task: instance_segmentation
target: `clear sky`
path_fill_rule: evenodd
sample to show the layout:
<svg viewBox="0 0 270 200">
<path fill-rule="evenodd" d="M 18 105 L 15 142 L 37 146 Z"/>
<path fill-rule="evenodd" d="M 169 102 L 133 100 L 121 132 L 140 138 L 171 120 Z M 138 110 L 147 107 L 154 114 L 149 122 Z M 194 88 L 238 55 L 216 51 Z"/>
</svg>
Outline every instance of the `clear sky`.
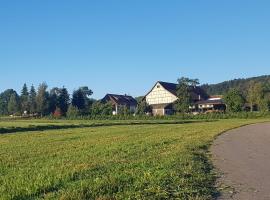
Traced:
<svg viewBox="0 0 270 200">
<path fill-rule="evenodd" d="M 24 83 L 37 85 L 45 80 L 50 87 L 57 86 L 66 86 L 71 93 L 77 87 L 86 85 L 93 89 L 95 98 L 99 98 L 108 93 L 126 93 L 136 96 L 146 94 L 157 80 L 175 82 L 178 77 L 183 76 L 200 79 L 201 83 L 213 83 L 236 78 L 270 74 L 270 0 L 264 0 L 135 0 L 0 0 L 0 91 L 9 88 L 13 88 L 19 91 Z"/>
</svg>

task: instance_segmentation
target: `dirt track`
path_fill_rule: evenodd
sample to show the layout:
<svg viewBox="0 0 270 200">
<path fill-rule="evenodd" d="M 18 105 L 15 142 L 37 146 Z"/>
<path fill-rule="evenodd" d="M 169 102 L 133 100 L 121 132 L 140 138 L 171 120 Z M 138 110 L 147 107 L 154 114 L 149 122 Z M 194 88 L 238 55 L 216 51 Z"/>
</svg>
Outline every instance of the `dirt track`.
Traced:
<svg viewBox="0 0 270 200">
<path fill-rule="evenodd" d="M 270 200 L 270 123 L 251 125 L 229 131 L 220 136 L 214 143 L 211 149 L 214 163 L 217 169 L 222 175 L 219 181 L 219 186 L 223 188 L 223 195 L 217 199 L 256 200 Z"/>
</svg>

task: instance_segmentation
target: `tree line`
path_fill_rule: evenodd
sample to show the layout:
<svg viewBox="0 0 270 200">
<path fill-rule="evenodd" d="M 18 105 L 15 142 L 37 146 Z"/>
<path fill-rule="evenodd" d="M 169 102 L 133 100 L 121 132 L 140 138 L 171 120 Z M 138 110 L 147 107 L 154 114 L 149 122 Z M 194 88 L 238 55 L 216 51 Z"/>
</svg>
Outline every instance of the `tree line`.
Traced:
<svg viewBox="0 0 270 200">
<path fill-rule="evenodd" d="M 60 87 L 62 88 L 55 87 L 49 90 L 47 83 L 41 83 L 36 90 L 33 85 L 29 88 L 25 83 L 23 86 L 19 95 L 14 89 L 8 89 L 0 94 L 0 116 L 8 115 L 21 116 L 39 116 L 41 117 L 51 115 L 55 117 L 59 117 L 64 116 L 72 118 L 75 118 L 79 116 L 87 116 L 91 115 L 92 117 L 101 116 L 105 116 L 112 115 L 113 111 L 113 105 L 110 103 L 103 103 L 100 101 L 91 98 L 93 91 L 86 86 L 80 87 L 76 90 L 70 95 L 65 87 Z M 146 111 L 150 113 L 150 108 L 142 98 L 138 98 L 138 104 L 136 114 L 144 114 Z M 119 108 L 118 114 L 124 116 L 133 114 L 124 106 Z"/>
<path fill-rule="evenodd" d="M 245 88 L 239 89 L 238 85 L 232 86 L 224 93 L 223 99 L 225 104 L 227 108 L 227 112 L 255 111 L 268 112 L 270 109 L 270 82 L 266 81 L 264 82 L 260 80 L 268 80 L 269 76 L 262 76 L 264 77 L 257 78 L 255 82 L 254 78 L 246 80 L 249 80 L 248 85 L 246 82 Z M 192 79 L 183 77 L 178 79 L 177 93 L 178 99 L 174 104 L 174 108 L 176 112 L 181 113 L 185 113 L 189 112 L 190 105 L 194 104 L 191 97 L 191 88 L 197 87 L 200 84 L 198 79 Z M 204 86 L 200 87 L 205 91 Z M 207 96 L 208 94 L 206 91 L 205 93 Z M 221 94 L 219 93 L 213 93 L 216 94 Z"/>
<path fill-rule="evenodd" d="M 80 115 L 89 114 L 90 112 L 95 114 L 100 113 L 108 113 L 112 111 L 112 107 L 109 105 L 104 105 L 89 97 L 93 94 L 92 90 L 85 86 L 73 91 L 72 95 L 69 94 L 67 89 L 64 87 L 59 88 L 55 87 L 49 90 L 46 83 L 41 83 L 36 90 L 33 84 L 29 90 L 26 84 L 23 85 L 20 95 L 15 90 L 11 89 L 6 90 L 0 94 L 0 115 L 19 115 L 42 116 L 50 115 L 59 116 L 75 116 Z"/>
<path fill-rule="evenodd" d="M 251 112 L 255 111 L 268 112 L 270 109 L 270 84 L 266 83 L 258 82 L 256 82 L 253 80 L 249 82 L 249 85 L 246 90 L 240 90 L 236 88 L 232 88 L 224 95 L 224 99 L 227 106 L 228 111 L 231 112 L 251 111 Z"/>
</svg>

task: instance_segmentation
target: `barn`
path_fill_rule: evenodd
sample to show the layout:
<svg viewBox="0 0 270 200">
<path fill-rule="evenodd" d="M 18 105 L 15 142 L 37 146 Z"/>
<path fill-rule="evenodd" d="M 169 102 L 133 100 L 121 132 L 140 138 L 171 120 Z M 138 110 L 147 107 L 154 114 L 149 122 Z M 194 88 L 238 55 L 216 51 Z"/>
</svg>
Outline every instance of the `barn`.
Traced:
<svg viewBox="0 0 270 200">
<path fill-rule="evenodd" d="M 174 113 L 173 107 L 173 103 L 178 100 L 177 93 L 177 84 L 173 83 L 158 81 L 148 93 L 146 94 L 145 99 L 148 104 L 152 107 L 152 111 L 153 115 L 169 115 Z M 195 87 L 191 87 L 190 92 L 191 90 L 191 95 L 193 103 L 200 101 L 205 100 L 209 97 L 208 96 L 202 88 L 197 86 Z"/>
</svg>

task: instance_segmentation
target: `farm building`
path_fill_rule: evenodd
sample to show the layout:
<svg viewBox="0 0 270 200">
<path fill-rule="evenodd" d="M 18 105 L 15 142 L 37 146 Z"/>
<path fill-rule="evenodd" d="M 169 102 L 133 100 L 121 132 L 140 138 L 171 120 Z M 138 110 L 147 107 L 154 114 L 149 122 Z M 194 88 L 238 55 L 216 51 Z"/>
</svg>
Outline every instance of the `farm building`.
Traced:
<svg viewBox="0 0 270 200">
<path fill-rule="evenodd" d="M 137 105 L 137 101 L 132 96 L 124 95 L 110 94 L 108 94 L 100 101 L 104 103 L 108 103 L 110 102 L 113 106 L 113 115 L 115 115 L 119 114 L 120 110 L 121 108 L 122 110 L 125 106 L 131 113 L 135 113 Z"/>
<path fill-rule="evenodd" d="M 173 104 L 178 98 L 176 93 L 177 91 L 177 84 L 158 81 L 150 91 L 145 97 L 146 102 L 152 107 L 152 111 L 153 115 L 168 115 L 173 113 L 174 112 L 173 108 Z M 199 102 L 197 101 L 207 100 L 208 96 L 202 88 L 198 87 L 193 87 L 189 90 L 191 90 L 191 94 L 192 100 L 194 103 Z"/>
<path fill-rule="evenodd" d="M 197 108 L 199 112 L 205 112 L 218 111 L 222 111 L 222 112 L 226 110 L 226 106 L 223 100 L 223 97 L 221 96 L 211 96 L 206 100 L 204 100 L 196 102 L 196 108 Z"/>
</svg>

